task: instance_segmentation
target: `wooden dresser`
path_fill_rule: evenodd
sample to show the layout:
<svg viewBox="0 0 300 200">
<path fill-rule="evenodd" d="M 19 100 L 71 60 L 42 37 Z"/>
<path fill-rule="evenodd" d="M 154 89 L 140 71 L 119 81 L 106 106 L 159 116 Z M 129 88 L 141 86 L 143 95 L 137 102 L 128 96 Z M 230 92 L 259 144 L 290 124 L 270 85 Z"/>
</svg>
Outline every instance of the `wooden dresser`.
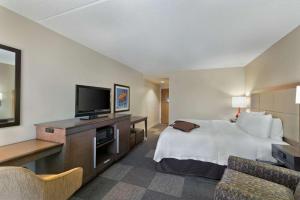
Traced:
<svg viewBox="0 0 300 200">
<path fill-rule="evenodd" d="M 131 116 L 127 114 L 111 114 L 106 117 L 89 120 L 81 120 L 77 118 L 59 121 L 44 123 L 36 125 L 37 139 L 60 143 L 63 143 L 63 147 L 61 153 L 57 156 L 50 156 L 42 160 L 38 160 L 36 163 L 36 169 L 37 173 L 58 173 L 76 167 L 82 167 L 84 171 L 84 183 L 87 182 L 123 156 L 129 151 L 130 119 Z M 97 131 L 105 127 L 113 127 L 114 139 L 109 143 L 101 145 L 95 143 Z"/>
</svg>

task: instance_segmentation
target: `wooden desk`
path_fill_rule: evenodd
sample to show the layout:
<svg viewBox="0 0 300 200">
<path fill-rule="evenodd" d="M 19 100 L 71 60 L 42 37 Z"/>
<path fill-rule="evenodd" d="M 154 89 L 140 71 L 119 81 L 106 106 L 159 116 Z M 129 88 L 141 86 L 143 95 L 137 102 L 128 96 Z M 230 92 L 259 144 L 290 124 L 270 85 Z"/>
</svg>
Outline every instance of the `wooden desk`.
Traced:
<svg viewBox="0 0 300 200">
<path fill-rule="evenodd" d="M 19 166 L 41 158 L 46 157 L 52 155 L 61 151 L 63 144 L 59 143 L 49 142 L 46 141 L 33 139 L 34 140 L 30 140 L 13 144 L 2 146 L 0 148 L 0 166 Z"/>
<path fill-rule="evenodd" d="M 130 119 L 131 123 L 131 126 L 132 124 L 133 128 L 135 128 L 135 124 L 139 123 L 144 121 L 145 125 L 145 138 L 147 138 L 147 117 L 139 116 L 131 116 L 131 121 Z"/>
</svg>

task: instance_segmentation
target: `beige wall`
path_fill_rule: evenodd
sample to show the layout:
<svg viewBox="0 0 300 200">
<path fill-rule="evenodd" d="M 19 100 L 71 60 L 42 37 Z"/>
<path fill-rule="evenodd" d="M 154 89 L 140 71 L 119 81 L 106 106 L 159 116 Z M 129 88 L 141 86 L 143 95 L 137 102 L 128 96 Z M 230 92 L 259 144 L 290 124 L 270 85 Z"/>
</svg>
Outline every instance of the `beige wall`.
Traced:
<svg viewBox="0 0 300 200">
<path fill-rule="evenodd" d="M 271 86 L 275 86 L 283 84 L 291 83 L 300 81 L 300 27 L 299 27 L 293 31 L 280 40 L 258 57 L 245 67 L 246 73 L 246 92 L 249 93 L 254 89 L 260 89 Z"/>
<path fill-rule="evenodd" d="M 244 95 L 244 86 L 245 80 L 243 68 L 231 68 L 227 69 L 201 70 L 180 71 L 170 75 L 170 117 L 171 121 L 176 119 L 183 118 L 210 119 L 228 119 L 233 117 L 236 111 L 235 109 L 231 108 L 231 96 Z"/>
<path fill-rule="evenodd" d="M 144 79 L 142 73 L 136 71 L 120 63 L 106 57 L 47 29 L 29 20 L 0 7 L 0 43 L 6 45 L 14 47 L 22 50 L 22 68 L 21 111 L 21 126 L 0 129 L 0 145 L 2 145 L 30 139 L 35 137 L 35 133 L 34 124 L 40 122 L 70 118 L 74 116 L 75 99 L 75 84 L 80 84 L 113 88 L 114 83 L 129 85 L 131 90 L 131 113 L 141 115 L 148 114 L 151 124 L 158 123 L 154 110 L 159 106 L 155 105 L 152 112 L 147 113 L 149 109 L 143 109 L 144 104 L 142 100 L 148 99 L 144 95 L 147 91 L 148 87 L 144 87 Z"/>
<path fill-rule="evenodd" d="M 144 85 L 145 89 L 144 92 L 143 107 L 143 112 L 150 114 L 148 115 L 153 117 L 149 119 L 148 120 L 149 127 L 150 127 L 159 123 L 160 121 L 160 86 L 151 82 L 147 81 L 145 81 Z"/>
</svg>

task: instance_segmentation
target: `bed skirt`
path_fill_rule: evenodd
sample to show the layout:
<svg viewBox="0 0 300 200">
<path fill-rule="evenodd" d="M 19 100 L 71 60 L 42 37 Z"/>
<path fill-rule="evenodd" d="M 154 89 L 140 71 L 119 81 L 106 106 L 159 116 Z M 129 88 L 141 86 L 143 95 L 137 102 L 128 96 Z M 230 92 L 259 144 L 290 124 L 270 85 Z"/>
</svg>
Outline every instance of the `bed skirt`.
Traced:
<svg viewBox="0 0 300 200">
<path fill-rule="evenodd" d="M 165 173 L 177 174 L 177 175 L 198 176 L 217 180 L 220 180 L 226 168 L 226 166 L 222 166 L 217 164 L 212 163 L 193 160 L 181 160 L 170 158 L 165 158 L 160 161 L 160 162 L 156 163 L 155 167 L 157 171 Z"/>
</svg>

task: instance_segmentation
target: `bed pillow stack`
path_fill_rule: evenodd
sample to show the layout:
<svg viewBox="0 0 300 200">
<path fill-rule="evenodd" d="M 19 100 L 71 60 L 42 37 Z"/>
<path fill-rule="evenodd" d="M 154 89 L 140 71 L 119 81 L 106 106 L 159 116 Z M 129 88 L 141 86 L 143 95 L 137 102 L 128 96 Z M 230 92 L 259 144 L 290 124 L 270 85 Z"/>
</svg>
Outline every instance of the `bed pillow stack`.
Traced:
<svg viewBox="0 0 300 200">
<path fill-rule="evenodd" d="M 258 137 L 265 138 L 269 138 L 270 136 L 272 124 L 273 118 L 272 120 L 272 115 L 265 115 L 265 113 L 263 112 L 249 112 L 251 113 L 244 112 L 243 114 L 242 112 L 238 119 L 236 124 L 244 131 L 251 135 Z"/>
<path fill-rule="evenodd" d="M 275 140 L 278 141 L 282 141 L 283 133 L 283 128 L 282 121 L 278 118 L 273 118 L 272 123 L 271 129 L 270 138 Z"/>
</svg>

